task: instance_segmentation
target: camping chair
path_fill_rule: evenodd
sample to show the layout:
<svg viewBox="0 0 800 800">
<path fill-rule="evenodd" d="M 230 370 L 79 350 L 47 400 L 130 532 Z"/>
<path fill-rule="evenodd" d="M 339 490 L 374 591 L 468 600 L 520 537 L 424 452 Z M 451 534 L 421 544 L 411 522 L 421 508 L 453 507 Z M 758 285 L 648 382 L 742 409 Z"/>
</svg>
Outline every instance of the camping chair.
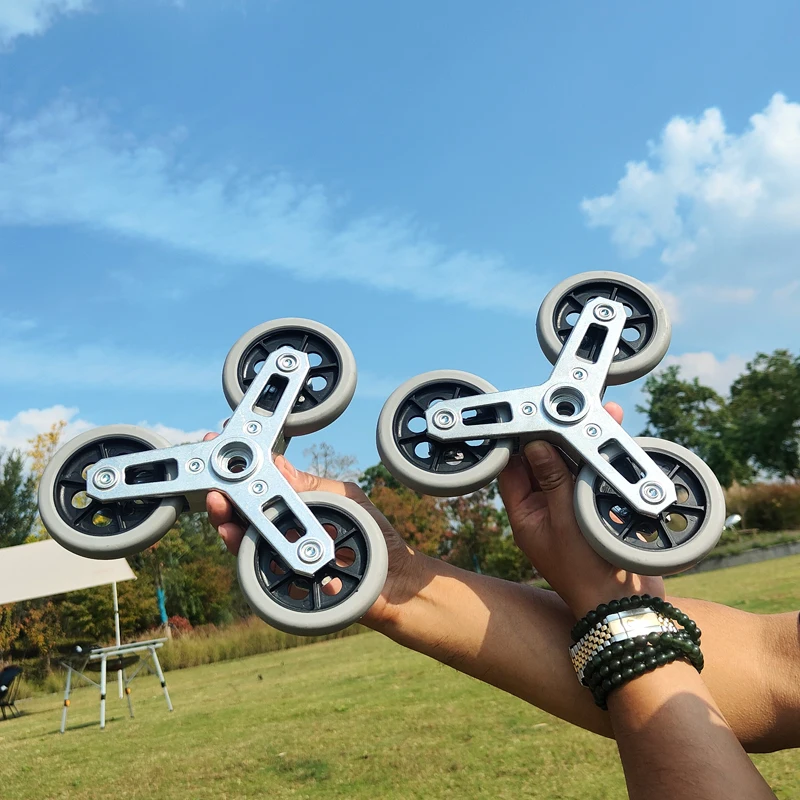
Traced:
<svg viewBox="0 0 800 800">
<path fill-rule="evenodd" d="M 22 671 L 21 667 L 11 665 L 7 667 L 0 672 L 0 712 L 2 710 L 3 720 L 7 720 L 6 707 L 10 710 L 13 718 L 21 715 L 15 704 L 20 682 Z"/>
</svg>

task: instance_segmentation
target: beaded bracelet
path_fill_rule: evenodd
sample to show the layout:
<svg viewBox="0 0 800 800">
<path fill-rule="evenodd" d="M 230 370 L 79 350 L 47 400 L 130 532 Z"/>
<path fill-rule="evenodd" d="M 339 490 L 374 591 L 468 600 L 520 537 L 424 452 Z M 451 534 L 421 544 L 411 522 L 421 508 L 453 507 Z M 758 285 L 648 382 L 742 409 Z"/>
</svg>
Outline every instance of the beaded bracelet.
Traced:
<svg viewBox="0 0 800 800">
<path fill-rule="evenodd" d="M 612 690 L 638 676 L 679 659 L 685 659 L 699 671 L 703 669 L 704 661 L 700 646 L 701 631 L 689 617 L 662 599 L 643 595 L 611 601 L 588 613 L 572 630 L 573 646 L 570 651 L 580 682 L 591 690 L 596 704 L 607 710 L 607 697 Z M 640 622 L 644 619 L 649 631 L 646 635 L 631 635 L 625 628 L 624 619 Z M 609 628 L 612 622 L 617 622 L 615 636 L 610 636 Z"/>
</svg>

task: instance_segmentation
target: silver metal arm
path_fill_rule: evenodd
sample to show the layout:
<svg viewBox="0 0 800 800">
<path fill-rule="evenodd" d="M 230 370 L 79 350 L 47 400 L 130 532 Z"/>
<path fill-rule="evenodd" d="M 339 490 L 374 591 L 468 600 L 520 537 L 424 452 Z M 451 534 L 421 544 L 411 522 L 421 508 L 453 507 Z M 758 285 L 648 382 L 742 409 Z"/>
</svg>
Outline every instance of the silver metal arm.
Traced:
<svg viewBox="0 0 800 800">
<path fill-rule="evenodd" d="M 282 434 L 285 421 L 305 387 L 310 366 L 307 353 L 287 347 L 270 354 L 220 435 L 212 440 L 103 459 L 87 471 L 87 494 L 98 501 L 109 502 L 157 497 L 182 496 L 194 501 L 214 489 L 227 495 L 239 512 L 269 543 L 292 571 L 310 577 L 334 558 L 334 542 L 273 463 L 273 455 L 285 452 L 286 443 Z M 297 523 L 301 539 L 291 544 L 272 523 L 278 509 L 291 512 Z M 153 482 L 135 482 L 142 475 L 136 469 L 163 463 L 166 479 Z M 271 415 L 255 407 L 265 390 L 281 392 L 274 411 Z"/>
<path fill-rule="evenodd" d="M 654 517 L 677 501 L 674 484 L 602 406 L 602 393 L 626 320 L 624 305 L 600 297 L 586 304 L 559 356 L 548 380 L 539 386 L 445 401 L 427 409 L 425 415 L 429 437 L 445 443 L 487 439 L 518 438 L 522 446 L 533 439 L 547 440 L 561 448 L 580 464 L 587 463 L 620 494 L 626 503 L 637 512 Z M 608 461 L 611 455 L 625 454 L 636 465 L 639 478 L 632 484 Z M 593 360 L 577 355 L 587 334 L 593 334 L 596 342 L 602 336 L 602 343 Z M 498 422 L 471 424 L 472 411 L 493 408 Z"/>
</svg>

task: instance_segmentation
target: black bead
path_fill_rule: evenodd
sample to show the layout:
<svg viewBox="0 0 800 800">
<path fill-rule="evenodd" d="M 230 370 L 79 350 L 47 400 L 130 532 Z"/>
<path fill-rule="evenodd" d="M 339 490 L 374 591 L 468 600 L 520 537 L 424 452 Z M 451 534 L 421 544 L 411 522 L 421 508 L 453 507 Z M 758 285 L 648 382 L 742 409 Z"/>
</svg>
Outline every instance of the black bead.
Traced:
<svg viewBox="0 0 800 800">
<path fill-rule="evenodd" d="M 607 693 L 613 688 L 613 684 L 609 678 L 607 678 L 603 681 L 602 685 L 602 689 Z"/>
<path fill-rule="evenodd" d="M 600 667 L 597 673 L 601 678 L 607 677 L 611 671 L 609 664 L 605 664 Z"/>
<path fill-rule="evenodd" d="M 656 632 L 652 632 L 647 635 L 646 639 L 649 643 L 654 645 L 658 643 L 662 634 Z"/>
<path fill-rule="evenodd" d="M 634 668 L 627 667 L 622 670 L 621 674 L 624 680 L 630 680 L 634 677 L 635 673 Z"/>
<path fill-rule="evenodd" d="M 589 663 L 591 664 L 593 670 L 597 669 L 603 664 L 602 660 L 598 655 L 594 655 Z"/>
<path fill-rule="evenodd" d="M 596 611 L 589 611 L 584 620 L 591 626 L 597 623 L 598 619 L 598 615 L 597 615 Z"/>
<path fill-rule="evenodd" d="M 639 660 L 632 668 L 634 673 L 638 676 L 642 675 L 646 670 L 645 664 Z"/>
<path fill-rule="evenodd" d="M 663 666 L 667 664 L 669 660 L 667 656 L 663 653 L 659 653 L 655 658 L 658 665 Z"/>
<path fill-rule="evenodd" d="M 631 603 L 631 608 L 636 608 L 640 605 L 641 601 L 641 597 L 638 595 L 632 595 L 629 599 Z"/>
<path fill-rule="evenodd" d="M 657 661 L 655 656 L 648 656 L 644 662 L 646 669 L 650 670 L 655 669 L 657 665 Z"/>
<path fill-rule="evenodd" d="M 638 649 L 632 653 L 632 657 L 635 662 L 642 662 L 647 655 L 647 651 L 644 649 Z"/>
<path fill-rule="evenodd" d="M 626 639 L 622 644 L 624 652 L 629 652 L 635 649 L 636 645 L 633 639 Z"/>
<path fill-rule="evenodd" d="M 648 594 L 643 594 L 640 599 L 643 605 L 649 603 L 652 599 L 650 595 Z"/>
<path fill-rule="evenodd" d="M 617 613 L 620 609 L 618 600 L 611 600 L 607 605 L 609 613 Z"/>
<path fill-rule="evenodd" d="M 619 672 L 615 672 L 610 679 L 614 687 L 617 687 L 623 683 L 623 677 Z"/>
<path fill-rule="evenodd" d="M 630 665 L 633 661 L 633 656 L 629 653 L 625 653 L 620 660 L 621 664 L 624 666 Z"/>
<path fill-rule="evenodd" d="M 619 669 L 621 665 L 621 659 L 615 658 L 608 662 L 610 669 L 615 671 Z"/>
<path fill-rule="evenodd" d="M 631 607 L 631 603 L 630 598 L 622 598 L 619 602 L 620 610 L 629 610 Z"/>
<path fill-rule="evenodd" d="M 611 646 L 611 651 L 613 655 L 617 656 L 621 655 L 624 651 L 624 649 L 621 643 L 617 642 Z"/>
<path fill-rule="evenodd" d="M 648 640 L 646 636 L 641 635 L 634 638 L 634 642 L 637 647 L 642 647 L 646 646 Z"/>
<path fill-rule="evenodd" d="M 600 654 L 601 659 L 605 662 L 610 661 L 613 656 L 609 648 L 605 648 L 607 649 L 602 650 Z"/>
<path fill-rule="evenodd" d="M 663 645 L 668 646 L 672 645 L 674 639 L 671 633 L 663 633 L 660 640 Z"/>
<path fill-rule="evenodd" d="M 608 612 L 608 606 L 605 604 L 600 604 L 595 611 L 597 615 L 598 619 L 604 618 Z"/>
</svg>

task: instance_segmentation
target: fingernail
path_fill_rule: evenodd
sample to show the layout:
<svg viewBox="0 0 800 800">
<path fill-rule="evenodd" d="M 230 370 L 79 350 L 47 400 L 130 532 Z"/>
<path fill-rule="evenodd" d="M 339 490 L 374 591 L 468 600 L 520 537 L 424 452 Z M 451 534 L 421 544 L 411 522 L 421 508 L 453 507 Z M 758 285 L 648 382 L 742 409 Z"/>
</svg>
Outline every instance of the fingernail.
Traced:
<svg viewBox="0 0 800 800">
<path fill-rule="evenodd" d="M 547 463 L 550 458 L 550 449 L 546 443 L 539 441 L 535 441 L 528 444 L 525 448 L 525 453 L 529 461 L 533 464 L 542 465 Z"/>
</svg>

